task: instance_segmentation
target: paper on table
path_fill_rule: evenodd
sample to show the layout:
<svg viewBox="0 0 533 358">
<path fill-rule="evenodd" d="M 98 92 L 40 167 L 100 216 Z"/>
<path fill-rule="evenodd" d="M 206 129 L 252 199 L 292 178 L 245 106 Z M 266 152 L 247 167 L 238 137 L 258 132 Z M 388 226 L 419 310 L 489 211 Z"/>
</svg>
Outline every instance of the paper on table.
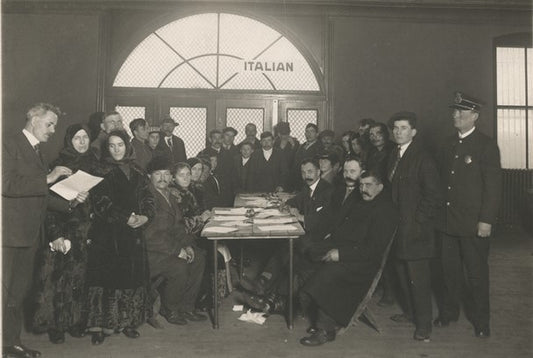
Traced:
<svg viewBox="0 0 533 358">
<path fill-rule="evenodd" d="M 279 217 L 275 218 L 270 218 L 266 219 L 256 218 L 254 220 L 254 224 L 260 225 L 275 224 L 286 224 L 296 222 L 296 219 L 292 217 Z"/>
<path fill-rule="evenodd" d="M 228 215 L 217 215 L 212 218 L 213 221 L 243 221 L 247 219 L 248 218 L 243 215 L 244 216 Z"/>
<path fill-rule="evenodd" d="M 230 226 L 243 227 L 253 225 L 250 223 L 246 223 L 243 221 L 227 221 L 229 222 L 224 222 L 220 223 L 220 226 L 228 227 Z"/>
<path fill-rule="evenodd" d="M 222 208 L 214 209 L 215 216 L 216 215 L 244 215 L 247 211 L 248 209 L 243 207 L 239 207 L 237 208 Z"/>
<path fill-rule="evenodd" d="M 99 183 L 103 178 L 91 175 L 79 169 L 76 173 L 61 181 L 52 186 L 50 189 L 58 194 L 67 200 L 71 200 L 75 199 L 77 195 L 81 192 L 88 191 Z"/>
<path fill-rule="evenodd" d="M 272 225 L 270 226 L 258 226 L 259 230 L 264 231 L 293 231 L 298 230 L 298 227 L 297 227 L 293 225 Z"/>
<path fill-rule="evenodd" d="M 213 226 L 212 227 L 208 227 L 204 228 L 204 232 L 221 233 L 228 233 L 233 232 L 238 230 L 238 228 L 231 227 Z"/>
</svg>

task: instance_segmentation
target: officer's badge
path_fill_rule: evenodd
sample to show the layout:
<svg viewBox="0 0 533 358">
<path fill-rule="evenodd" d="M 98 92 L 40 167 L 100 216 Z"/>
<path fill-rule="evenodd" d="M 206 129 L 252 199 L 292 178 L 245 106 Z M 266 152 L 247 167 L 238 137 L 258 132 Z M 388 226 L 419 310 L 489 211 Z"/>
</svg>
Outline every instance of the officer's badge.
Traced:
<svg viewBox="0 0 533 358">
<path fill-rule="evenodd" d="M 468 164 L 472 163 L 472 156 L 468 155 L 467 154 L 464 158 L 465 163 Z"/>
</svg>

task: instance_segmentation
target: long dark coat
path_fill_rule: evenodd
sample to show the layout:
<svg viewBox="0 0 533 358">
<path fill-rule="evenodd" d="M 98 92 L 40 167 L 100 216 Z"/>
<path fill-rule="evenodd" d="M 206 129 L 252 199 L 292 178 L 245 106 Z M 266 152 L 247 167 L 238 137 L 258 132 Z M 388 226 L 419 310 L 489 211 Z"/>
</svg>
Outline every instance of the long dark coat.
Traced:
<svg viewBox="0 0 533 358">
<path fill-rule="evenodd" d="M 154 215 L 154 198 L 148 187 L 149 183 L 148 178 L 135 165 L 130 165 L 130 178 L 128 179 L 122 170 L 116 165 L 105 177 L 103 181 L 93 189 L 93 202 L 94 206 L 93 221 L 90 232 L 88 285 L 116 289 L 122 289 L 137 288 L 146 284 L 148 273 L 145 245 L 143 239 L 143 227 L 135 229 L 128 226 L 127 222 L 131 214 L 144 215 L 151 219 Z"/>
<path fill-rule="evenodd" d="M 250 169 L 250 158 L 244 166 L 242 163 L 242 155 L 238 155 L 233 158 L 232 184 L 234 194 L 248 191 L 248 180 Z"/>
<path fill-rule="evenodd" d="M 439 165 L 446 199 L 439 216 L 439 230 L 455 236 L 476 236 L 478 222 L 483 222 L 491 224 L 495 222 L 502 194 L 502 175 L 499 150 L 496 142 L 476 129 L 473 133 L 461 140 L 457 135 L 447 138 L 439 157 Z"/>
<path fill-rule="evenodd" d="M 339 252 L 339 262 L 325 264 L 309 278 L 302 290 L 310 295 L 322 310 L 342 326 L 348 325 L 357 307 L 366 294 L 378 270 L 386 248 L 391 239 L 398 222 L 398 212 L 388 197 L 387 193 L 383 192 L 371 201 L 357 200 L 344 221 L 332 233 L 329 245 L 322 250 L 324 255 L 330 248 L 337 248 Z"/>
<path fill-rule="evenodd" d="M 248 180 L 248 187 L 251 192 L 272 192 L 279 186 L 286 188 L 288 169 L 285 159 L 277 149 L 273 148 L 271 156 L 268 161 L 264 157 L 262 149 L 254 152 L 250 159 L 250 170 Z"/>
<path fill-rule="evenodd" d="M 87 253 L 87 242 L 90 223 L 91 197 L 91 192 L 86 202 L 79 204 L 70 211 L 48 210 L 45 225 L 45 243 L 36 256 L 38 266 L 35 291 L 35 301 L 36 305 L 33 321 L 33 329 L 37 332 L 44 332 L 50 329 L 65 331 L 77 325 L 84 327 L 85 321 L 87 292 L 86 287 Z M 80 169 L 90 174 L 97 175 L 101 173 L 101 167 L 92 150 L 82 155 L 78 154 L 71 146 L 62 150 L 59 157 L 51 166 L 66 166 L 74 172 Z M 72 246 L 70 251 L 66 254 L 51 251 L 48 243 L 62 237 L 71 241 Z M 77 132 L 77 126 L 72 132 Z M 56 200 L 65 200 L 60 197 Z"/>
<path fill-rule="evenodd" d="M 440 200 L 440 178 L 434 161 L 424 148 L 414 139 L 404 153 L 398 165 L 391 182 L 392 200 L 398 206 L 400 213 L 400 223 L 393 251 L 397 258 L 405 260 L 423 259 L 433 257 L 435 253 L 435 216 Z M 398 148 L 395 148 L 391 154 L 388 167 L 390 173 L 397 157 Z"/>
</svg>

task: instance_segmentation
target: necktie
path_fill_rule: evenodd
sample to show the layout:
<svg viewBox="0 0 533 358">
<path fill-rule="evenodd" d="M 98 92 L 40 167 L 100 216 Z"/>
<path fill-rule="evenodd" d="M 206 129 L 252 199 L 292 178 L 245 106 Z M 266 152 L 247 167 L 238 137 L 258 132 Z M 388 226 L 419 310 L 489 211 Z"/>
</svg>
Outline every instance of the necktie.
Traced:
<svg viewBox="0 0 533 358">
<path fill-rule="evenodd" d="M 41 145 L 37 144 L 35 146 L 34 144 L 34 149 L 39 158 L 39 160 L 40 160 L 42 164 L 43 162 L 43 160 L 42 155 L 40 150 L 40 146 Z"/>
<path fill-rule="evenodd" d="M 171 150 L 172 152 L 173 146 L 172 141 L 172 137 L 168 137 L 166 138 L 168 146 Z"/>
<path fill-rule="evenodd" d="M 400 147 L 398 146 L 397 154 L 396 159 L 388 177 L 390 183 L 391 182 L 397 169 L 399 162 L 401 158 L 400 151 Z"/>
<path fill-rule="evenodd" d="M 344 203 L 347 198 L 351 193 L 353 191 L 354 187 L 346 187 L 346 192 L 342 203 L 344 204 Z"/>
</svg>

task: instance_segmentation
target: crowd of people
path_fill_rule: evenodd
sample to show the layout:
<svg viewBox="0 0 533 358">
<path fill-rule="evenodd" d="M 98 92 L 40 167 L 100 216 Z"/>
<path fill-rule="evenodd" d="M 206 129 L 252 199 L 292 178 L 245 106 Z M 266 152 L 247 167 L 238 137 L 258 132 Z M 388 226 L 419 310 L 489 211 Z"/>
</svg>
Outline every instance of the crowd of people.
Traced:
<svg viewBox="0 0 533 358">
<path fill-rule="evenodd" d="M 498 146 L 476 128 L 482 102 L 458 92 L 452 105 L 455 133 L 436 156 L 430 154 L 419 139 L 416 113 L 398 111 L 386 123 L 363 118 L 358 128 L 341 134 L 338 141 L 333 130 L 320 131 L 315 123 L 306 124 L 304 144 L 292 136 L 289 123 L 283 122 L 257 136 L 257 128 L 251 122 L 244 127 L 246 138 L 239 144 L 234 143 L 238 130 L 230 127 L 209 131 L 206 148 L 195 156 L 187 155 L 183 140 L 172 133 L 178 124 L 170 117 L 163 118 L 160 127 L 150 126 L 144 118 L 133 119 L 129 124 L 133 139 L 125 132 L 121 115 L 116 112 L 95 112 L 86 123 L 71 124 L 66 130 L 63 148 L 49 166 L 39 147 L 54 134 L 61 111 L 51 104 L 39 103 L 28 109 L 24 129 L 3 142 L 3 354 L 7 357 L 38 357 L 40 353 L 21 344 L 24 298 L 31 292 L 33 331 L 47 333 L 52 344 L 64 343 L 66 333 L 75 338 L 90 334 L 94 345 L 119 332 L 132 339 L 139 336 L 138 327 L 146 322 L 158 327 L 157 312 L 171 324 L 182 325 L 207 319 L 199 298 L 218 293 L 202 292 L 211 285 L 206 268 L 208 247 L 200 234 L 215 207 L 232 207 L 236 193 L 295 192 L 295 196 L 281 205 L 302 223 L 306 235 L 295 242 L 295 293 L 302 311 L 309 320 L 308 335 L 299 341 L 305 346 L 317 346 L 333 340 L 338 329 L 349 324 L 356 309 L 376 276 L 388 247 L 392 247 L 381 280 L 383 292 L 379 305 L 398 303 L 403 312 L 391 317 L 394 321 L 414 323 L 414 340 L 429 341 L 433 326 L 444 327 L 459 319 L 461 290 L 464 277 L 473 299 L 468 314 L 477 337 L 490 337 L 488 252 L 491 229 L 496 217 L 501 190 L 501 173 Z M 274 250 L 256 277 L 240 279 L 240 299 L 250 307 L 273 314 L 286 312 L 288 287 L 286 271 L 289 259 L 285 250 Z M 80 170 L 104 179 L 93 188 L 68 201 L 48 189 L 51 185 Z M 431 294 L 435 293 L 439 314 L 433 321 Z M 221 252 L 226 262 L 232 257 L 231 248 L 222 244 Z M 160 295 L 160 309 L 154 313 L 155 295 Z"/>
</svg>

